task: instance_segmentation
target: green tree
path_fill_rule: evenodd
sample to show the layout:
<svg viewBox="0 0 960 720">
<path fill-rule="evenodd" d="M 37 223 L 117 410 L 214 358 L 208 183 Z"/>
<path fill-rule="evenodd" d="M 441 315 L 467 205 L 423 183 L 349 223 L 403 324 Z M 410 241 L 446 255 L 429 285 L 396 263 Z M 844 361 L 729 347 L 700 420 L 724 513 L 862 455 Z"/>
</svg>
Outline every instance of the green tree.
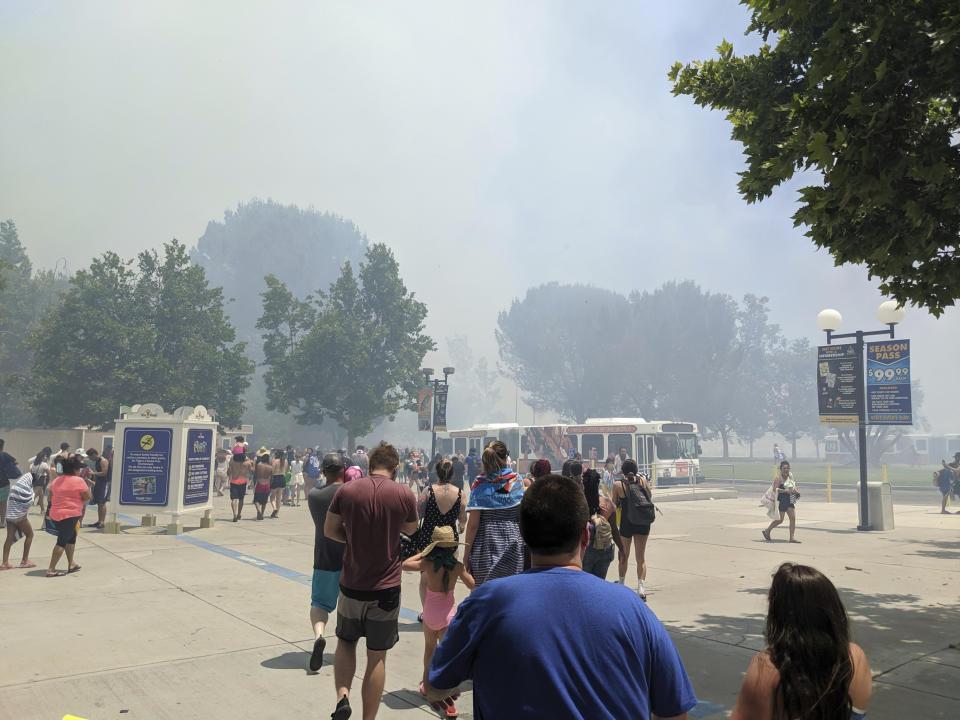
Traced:
<svg viewBox="0 0 960 720">
<path fill-rule="evenodd" d="M 325 288 L 335 281 L 344 262 L 349 260 L 355 267 L 363 259 L 368 240 L 354 223 L 336 215 L 265 200 L 253 199 L 224 214 L 223 222 L 210 222 L 191 254 L 191 259 L 204 268 L 211 284 L 223 287 L 227 301 L 225 308 L 239 340 L 247 343 L 247 354 L 256 363 L 261 363 L 264 357 L 257 321 L 261 313 L 260 296 L 271 289 L 265 285 L 265 275 L 280 278 L 295 297 L 304 298 L 318 288 Z M 253 424 L 256 432 L 265 442 L 313 444 L 321 438 L 329 438 L 329 429 L 299 425 L 289 413 L 268 411 L 264 401 L 267 394 L 263 368 L 259 367 L 243 397 L 245 407 L 244 420 Z"/>
<path fill-rule="evenodd" d="M 241 398 L 253 370 L 241 343 L 234 343 L 235 332 L 224 316 L 222 290 L 209 287 L 203 269 L 191 263 L 183 245 L 175 240 L 165 245 L 162 256 L 154 251 L 141 252 L 134 261 L 124 261 L 115 253 L 107 252 L 75 275 L 66 294 L 53 306 L 32 337 L 34 402 L 41 421 L 53 425 L 85 425 L 109 428 L 122 404 L 156 402 L 167 408 L 199 403 L 216 410 L 218 419 L 225 425 L 238 424 L 243 408 Z"/>
<path fill-rule="evenodd" d="M 818 411 L 816 397 L 815 366 L 816 352 L 807 339 L 797 339 L 788 346 L 779 348 L 770 357 L 772 428 L 791 443 L 791 458 L 797 458 L 797 440 L 808 434 L 814 434 L 814 429 L 818 422 Z"/>
<path fill-rule="evenodd" d="M 705 292 L 694 281 L 667 282 L 652 292 L 633 292 L 630 298 L 632 317 L 621 354 L 625 362 L 618 374 L 633 394 L 633 404 L 642 416 L 649 418 L 696 421 L 705 437 L 720 436 L 725 457 L 729 457 L 729 445 L 735 439 L 739 408 L 743 407 L 742 396 L 751 392 L 751 386 L 742 384 L 739 372 L 741 349 L 738 340 L 737 303 L 725 294 Z"/>
<path fill-rule="evenodd" d="M 490 368 L 486 357 L 476 358 L 466 335 L 456 335 L 446 339 L 450 364 L 457 370 L 450 380 L 447 415 L 448 427 L 459 429 L 481 422 L 499 422 L 507 420 L 506 414 L 497 408 L 502 393 L 498 384 L 499 372 Z"/>
<path fill-rule="evenodd" d="M 938 315 L 960 296 L 960 258 L 957 253 L 960 219 L 960 5 L 954 0 L 914 0 L 910 2 L 837 2 L 833 0 L 741 0 L 753 12 L 748 31 L 776 40 L 752 55 L 736 56 L 730 43 L 721 43 L 718 58 L 686 65 L 677 62 L 669 73 L 675 95 L 690 95 L 698 105 L 725 110 L 733 128 L 732 137 L 744 145 L 748 168 L 740 174 L 739 191 L 748 202 L 761 201 L 800 170 L 817 171 L 821 181 L 800 189 L 800 206 L 792 218 L 818 246 L 829 250 L 837 264 L 864 264 L 871 278 L 880 278 L 880 289 L 905 304 L 912 301 Z"/>
<path fill-rule="evenodd" d="M 66 279 L 46 270 L 35 271 L 22 245 L 14 221 L 0 221 L 0 306 L 4 314 L 0 322 L 0 421 L 6 427 L 19 427 L 39 424 L 37 417 L 31 406 L 31 388 L 29 377 L 33 354 L 27 340 L 47 308 L 66 288 Z"/>
<path fill-rule="evenodd" d="M 623 296 L 607 290 L 583 285 L 563 285 L 553 282 L 528 290 L 524 300 L 515 299 L 507 311 L 499 313 L 497 335 L 500 357 L 507 371 L 535 407 L 554 410 L 563 418 L 581 423 L 591 416 L 608 416 L 619 406 L 624 377 L 620 369 L 625 364 L 613 349 L 629 321 L 629 305 Z M 611 344 L 603 347 L 603 339 Z"/>
<path fill-rule="evenodd" d="M 749 444 L 750 457 L 754 457 L 754 442 L 769 431 L 772 423 L 773 385 L 775 378 L 773 363 L 776 353 L 785 345 L 778 325 L 769 322 L 768 298 L 746 294 L 737 312 L 737 340 L 740 347 L 740 361 L 736 371 L 740 379 L 737 383 L 741 390 L 737 397 L 737 407 L 734 428 L 738 439 Z"/>
<path fill-rule="evenodd" d="M 297 300 L 282 282 L 269 278 L 258 325 L 263 331 L 268 409 L 291 413 L 301 425 L 317 425 L 330 417 L 346 430 L 348 449 L 353 450 L 356 438 L 367 434 L 381 418 L 391 418 L 402 409 L 415 409 L 422 378 L 420 368 L 425 354 L 435 347 L 433 340 L 422 332 L 427 310 L 404 285 L 394 255 L 384 243 L 371 245 L 356 275 L 349 260 L 328 292 Z"/>
</svg>

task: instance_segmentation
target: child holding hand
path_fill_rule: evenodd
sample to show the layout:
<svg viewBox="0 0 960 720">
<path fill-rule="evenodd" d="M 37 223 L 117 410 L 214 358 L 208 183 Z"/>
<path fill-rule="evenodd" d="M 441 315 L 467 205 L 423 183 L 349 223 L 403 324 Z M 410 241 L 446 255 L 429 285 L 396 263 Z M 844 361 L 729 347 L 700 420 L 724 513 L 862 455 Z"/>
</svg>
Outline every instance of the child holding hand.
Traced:
<svg viewBox="0 0 960 720">
<path fill-rule="evenodd" d="M 439 526 L 434 529 L 430 543 L 420 554 L 409 558 L 403 562 L 403 570 L 424 573 L 427 583 L 423 609 L 424 657 L 423 681 L 420 685 L 420 692 L 425 696 L 424 685 L 428 676 L 430 663 L 437 645 L 444 635 L 457 607 L 453 589 L 458 578 L 471 590 L 475 587 L 475 580 L 456 556 L 458 544 L 451 526 Z M 457 717 L 457 711 L 451 698 L 442 703 L 446 717 Z"/>
</svg>

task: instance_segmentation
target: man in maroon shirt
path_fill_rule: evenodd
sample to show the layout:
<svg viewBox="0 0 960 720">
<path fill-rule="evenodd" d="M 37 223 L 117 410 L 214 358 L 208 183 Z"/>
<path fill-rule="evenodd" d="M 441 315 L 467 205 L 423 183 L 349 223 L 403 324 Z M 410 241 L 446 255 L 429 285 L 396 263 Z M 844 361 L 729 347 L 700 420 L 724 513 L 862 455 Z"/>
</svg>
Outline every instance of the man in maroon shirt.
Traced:
<svg viewBox="0 0 960 720">
<path fill-rule="evenodd" d="M 379 707 L 385 682 L 385 661 L 387 651 L 397 643 L 401 577 L 400 533 L 413 534 L 417 525 L 416 497 L 406 485 L 394 482 L 399 464 L 398 453 L 392 445 L 381 443 L 368 454 L 370 475 L 345 484 L 336 494 L 327 511 L 324 523 L 324 533 L 327 538 L 345 543 L 339 593 L 336 632 L 338 642 L 334 658 L 334 677 L 338 701 L 331 719 L 346 720 L 351 714 L 349 695 L 356 667 L 356 643 L 361 636 L 366 638 L 367 664 L 361 690 L 364 720 L 374 720 Z"/>
</svg>

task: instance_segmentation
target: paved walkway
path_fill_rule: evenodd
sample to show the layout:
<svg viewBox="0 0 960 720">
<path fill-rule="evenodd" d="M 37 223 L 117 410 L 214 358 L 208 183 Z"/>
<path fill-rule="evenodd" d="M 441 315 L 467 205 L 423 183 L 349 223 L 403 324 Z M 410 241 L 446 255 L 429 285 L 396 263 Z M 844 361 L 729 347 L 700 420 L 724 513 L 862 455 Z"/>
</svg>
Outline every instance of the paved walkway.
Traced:
<svg viewBox="0 0 960 720">
<path fill-rule="evenodd" d="M 327 718 L 333 705 L 332 669 L 308 674 L 305 666 L 312 642 L 307 613 L 313 530 L 307 507 L 283 508 L 280 519 L 231 523 L 227 498 L 217 498 L 216 527 L 168 537 L 161 529 L 127 526 L 119 536 L 84 530 L 77 546 L 81 572 L 55 580 L 43 577 L 54 538 L 38 532 L 32 555 L 39 569 L 0 572 L 0 611 L 4 616 L 0 662 L 0 718 L 60 719 L 68 713 L 84 718 Z M 954 718 L 960 693 L 960 515 L 942 516 L 932 507 L 898 505 L 894 532 L 857 533 L 855 504 L 800 503 L 800 545 L 787 545 L 785 529 L 774 531 L 775 543 L 764 543 L 759 535 L 766 519 L 752 497 L 665 503 L 648 546 L 649 603 L 673 634 L 701 702 L 693 717 L 724 718 L 735 700 L 742 675 L 753 653 L 762 647 L 762 625 L 770 574 L 783 559 L 810 563 L 827 573 L 840 588 L 876 677 L 870 718 Z M 422 667 L 422 636 L 415 618 L 416 578 L 406 576 L 401 641 L 388 657 L 387 688 L 379 718 L 424 718 L 434 716 L 415 691 Z M 468 692 L 459 705 L 463 718 L 471 718 Z M 327 659 L 330 663 L 335 640 L 329 641 Z"/>
</svg>

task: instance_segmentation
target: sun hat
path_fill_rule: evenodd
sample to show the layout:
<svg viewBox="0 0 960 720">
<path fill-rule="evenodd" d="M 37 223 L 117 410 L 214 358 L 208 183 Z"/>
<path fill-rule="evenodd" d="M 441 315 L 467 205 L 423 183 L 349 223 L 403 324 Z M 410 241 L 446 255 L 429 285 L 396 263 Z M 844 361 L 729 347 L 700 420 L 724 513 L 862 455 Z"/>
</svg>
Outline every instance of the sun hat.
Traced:
<svg viewBox="0 0 960 720">
<path fill-rule="evenodd" d="M 462 544 L 456 541 L 453 528 L 449 526 L 439 526 L 434 528 L 431 538 L 432 542 L 426 546 L 421 553 L 421 557 L 426 557 L 435 547 L 452 548 Z"/>
<path fill-rule="evenodd" d="M 265 455 L 270 455 L 269 451 L 264 447 L 266 446 L 261 446 L 256 453 L 258 457 Z"/>
</svg>

